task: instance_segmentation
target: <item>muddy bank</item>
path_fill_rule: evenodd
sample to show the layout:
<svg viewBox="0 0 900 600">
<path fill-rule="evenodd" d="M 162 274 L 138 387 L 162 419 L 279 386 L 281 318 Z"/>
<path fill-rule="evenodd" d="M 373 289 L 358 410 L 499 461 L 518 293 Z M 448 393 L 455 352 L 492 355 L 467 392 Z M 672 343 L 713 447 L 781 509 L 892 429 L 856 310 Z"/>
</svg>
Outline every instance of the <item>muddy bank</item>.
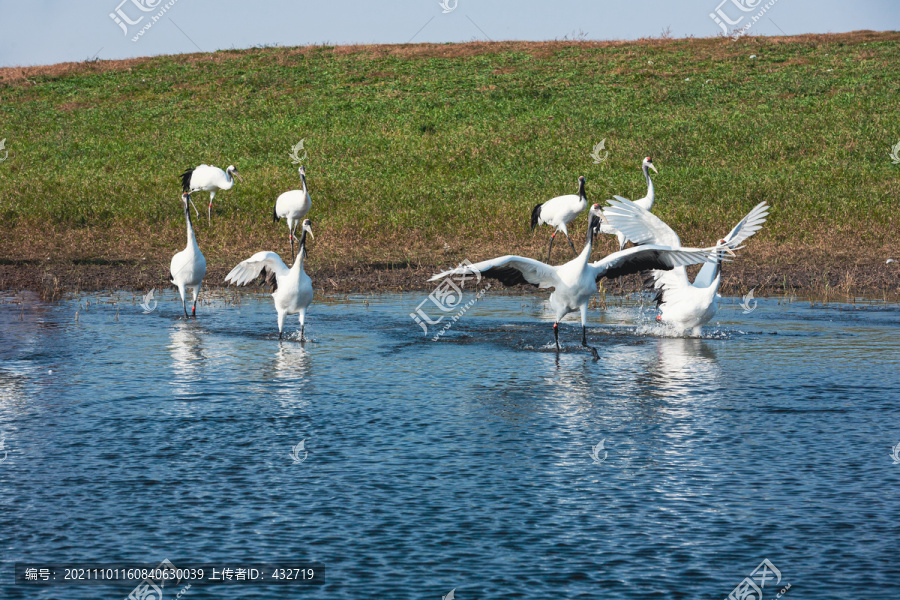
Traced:
<svg viewBox="0 0 900 600">
<path fill-rule="evenodd" d="M 724 296 L 739 296 L 754 288 L 757 296 L 789 294 L 804 297 L 830 297 L 836 299 L 865 296 L 877 299 L 897 299 L 900 295 L 900 263 L 856 262 L 839 265 L 761 265 L 746 261 L 738 261 L 725 266 L 720 293 Z M 144 291 L 169 287 L 168 258 L 161 260 L 76 260 L 72 261 L 6 260 L 0 262 L 0 291 L 32 290 L 49 300 L 61 298 L 67 293 L 84 291 L 115 290 Z M 311 261 L 307 269 L 317 291 L 332 293 L 373 293 L 433 289 L 434 284 L 427 281 L 431 275 L 446 267 L 447 263 L 430 265 L 398 262 L 316 265 Z M 628 293 L 638 290 L 640 283 L 638 276 L 631 276 L 620 281 L 604 282 L 606 291 L 612 294 Z M 224 278 L 230 267 L 210 265 L 203 286 L 207 288 L 224 288 Z"/>
</svg>

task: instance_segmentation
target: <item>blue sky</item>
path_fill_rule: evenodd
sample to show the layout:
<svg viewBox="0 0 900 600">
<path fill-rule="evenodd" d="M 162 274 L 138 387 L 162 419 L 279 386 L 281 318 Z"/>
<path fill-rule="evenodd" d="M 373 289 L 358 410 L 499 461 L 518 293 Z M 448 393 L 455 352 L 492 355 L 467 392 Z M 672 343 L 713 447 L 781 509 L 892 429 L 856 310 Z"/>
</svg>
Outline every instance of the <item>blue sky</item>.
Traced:
<svg viewBox="0 0 900 600">
<path fill-rule="evenodd" d="M 717 35 L 721 30 L 709 15 L 718 9 L 731 20 L 743 25 L 768 4 L 773 2 L 749 32 L 761 35 L 842 32 L 863 29 L 900 30 L 900 0 L 723 0 L 650 0 L 624 1 L 443 0 L 450 11 L 445 13 L 438 0 L 361 1 L 333 0 L 317 3 L 306 0 L 111 0 L 0 0 L 0 66 L 22 66 L 86 60 L 90 58 L 111 59 L 269 45 L 434 42 L 456 42 L 476 39 L 509 40 L 547 40 L 577 37 L 594 40 L 632 39 L 659 35 L 668 28 L 674 37 Z M 136 41 L 131 40 L 161 11 L 165 11 Z"/>
</svg>

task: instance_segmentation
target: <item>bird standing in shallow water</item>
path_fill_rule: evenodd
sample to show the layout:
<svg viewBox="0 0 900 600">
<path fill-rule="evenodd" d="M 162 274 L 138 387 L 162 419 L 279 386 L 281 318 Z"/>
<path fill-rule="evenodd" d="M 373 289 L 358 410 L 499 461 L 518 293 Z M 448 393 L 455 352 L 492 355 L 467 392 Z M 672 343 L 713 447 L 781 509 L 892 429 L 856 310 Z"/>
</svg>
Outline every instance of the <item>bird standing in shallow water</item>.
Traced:
<svg viewBox="0 0 900 600">
<path fill-rule="evenodd" d="M 307 233 L 312 236 L 310 219 L 305 219 L 302 225 L 302 233 L 296 258 L 291 268 L 287 267 L 279 256 L 273 252 L 261 251 L 237 265 L 225 278 L 225 282 L 243 286 L 262 275 L 267 283 L 271 282 L 274 286 L 272 295 L 278 318 L 279 340 L 283 334 L 283 327 L 285 316 L 291 314 L 298 314 L 301 328 L 300 337 L 304 342 L 305 318 L 306 312 L 313 298 L 313 291 L 311 279 L 303 270 L 306 238 Z"/>
<path fill-rule="evenodd" d="M 576 257 L 578 253 L 568 235 L 567 224 L 572 222 L 587 206 L 587 198 L 585 192 L 585 177 L 579 176 L 579 194 L 572 194 L 556 197 L 534 207 L 532 211 L 531 222 L 532 231 L 539 225 L 545 224 L 552 225 L 555 229 L 551 237 L 548 250 L 547 263 L 550 263 L 550 256 L 555 235 L 561 230 L 564 234 Z"/>
<path fill-rule="evenodd" d="M 208 210 L 208 219 L 211 223 L 211 211 L 212 203 L 218 191 L 232 189 L 236 176 L 240 181 L 244 181 L 234 165 L 230 165 L 225 171 L 215 166 L 202 164 L 194 168 L 188 169 L 180 175 L 183 191 L 188 194 L 198 191 L 210 192 L 210 198 Z"/>
<path fill-rule="evenodd" d="M 192 316 L 196 316 L 196 304 L 203 279 L 206 273 L 206 261 L 198 245 L 192 226 L 189 203 L 190 203 L 190 194 L 184 193 L 182 199 L 186 222 L 187 232 L 187 244 L 184 250 L 174 255 L 170 265 L 171 281 L 178 289 L 181 296 L 185 317 L 187 318 L 185 290 L 190 288 L 193 293 Z"/>
<path fill-rule="evenodd" d="M 559 352 L 559 321 L 569 313 L 580 310 L 582 327 L 582 346 L 589 348 L 595 358 L 599 358 L 596 350 L 588 346 L 586 338 L 586 322 L 589 299 L 597 290 L 597 282 L 603 278 L 614 278 L 651 269 L 669 270 L 675 267 L 714 261 L 717 257 L 714 248 L 699 249 L 691 248 L 672 249 L 667 246 L 638 246 L 612 254 L 599 261 L 589 262 L 594 237 L 599 231 L 601 220 L 600 206 L 595 203 L 589 214 L 589 226 L 585 247 L 576 258 L 563 265 L 554 267 L 536 260 L 512 255 L 508 255 L 443 272 L 433 276 L 429 281 L 434 281 L 452 275 L 460 275 L 478 272 L 484 277 L 498 280 L 506 286 L 528 284 L 541 288 L 555 288 L 549 300 L 556 317 L 553 327 L 556 347 Z M 615 225 L 617 218 L 610 217 Z"/>
<path fill-rule="evenodd" d="M 301 178 L 302 186 L 302 190 L 294 190 L 283 193 L 277 198 L 273 211 L 273 221 L 277 222 L 282 218 L 286 219 L 289 230 L 289 236 L 291 247 L 292 261 L 294 257 L 294 242 L 296 238 L 294 234 L 296 227 L 303 219 L 309 211 L 311 207 L 311 200 L 307 188 L 305 173 L 305 168 L 301 165 L 298 170 Z"/>
</svg>

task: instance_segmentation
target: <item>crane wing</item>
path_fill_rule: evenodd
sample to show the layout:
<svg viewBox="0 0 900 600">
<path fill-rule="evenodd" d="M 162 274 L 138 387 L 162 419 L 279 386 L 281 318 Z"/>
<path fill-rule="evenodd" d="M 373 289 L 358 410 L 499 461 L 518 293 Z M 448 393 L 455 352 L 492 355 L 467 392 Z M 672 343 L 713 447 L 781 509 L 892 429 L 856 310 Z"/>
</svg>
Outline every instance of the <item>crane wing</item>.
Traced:
<svg viewBox="0 0 900 600">
<path fill-rule="evenodd" d="M 724 239 L 728 247 L 735 249 L 744 241 L 756 233 L 760 229 L 767 219 L 769 206 L 764 200 L 754 207 L 731 231 Z M 714 264 L 703 266 L 694 281 L 693 285 L 697 287 L 707 287 L 711 285 L 716 275 L 716 269 Z"/>
<path fill-rule="evenodd" d="M 754 207 L 731 231 L 724 239 L 733 250 L 745 240 L 753 235 L 760 229 L 767 219 L 769 207 L 764 200 Z"/>
<path fill-rule="evenodd" d="M 675 294 L 691 285 L 684 267 L 676 267 L 669 271 L 659 270 L 650 271 L 644 281 L 644 285 L 645 289 L 656 293 L 654 300 L 657 306 L 670 299 L 673 294 Z"/>
<path fill-rule="evenodd" d="M 648 270 L 659 270 L 666 271 L 678 267 L 707 262 L 715 262 L 718 258 L 718 253 L 716 247 L 702 249 L 692 248 L 673 248 L 657 245 L 644 245 L 630 248 L 614 253 L 601 260 L 589 264 L 588 268 L 592 269 L 595 280 L 606 278 L 610 279 Z"/>
<path fill-rule="evenodd" d="M 260 276 L 264 276 L 267 283 L 274 283 L 277 287 L 277 279 L 288 274 L 289 270 L 277 253 L 263 251 L 255 254 L 250 258 L 238 264 L 225 278 L 225 283 L 233 283 L 237 285 L 245 285 Z"/>
<path fill-rule="evenodd" d="M 672 248 L 680 248 L 681 244 L 679 237 L 671 228 L 654 214 L 633 202 L 620 196 L 614 196 L 615 200 L 607 200 L 610 206 L 604 207 L 603 212 L 604 216 L 610 225 L 621 232 L 636 245 L 647 244 L 655 244 Z"/>
<path fill-rule="evenodd" d="M 452 275 L 472 274 L 479 271 L 482 276 L 500 281 L 504 286 L 511 286 L 519 284 L 528 284 L 543 288 L 554 287 L 560 283 L 557 273 L 554 267 L 533 259 L 511 255 L 507 255 L 490 260 L 480 262 L 470 266 L 460 267 L 434 275 L 429 281 L 434 281 Z"/>
</svg>

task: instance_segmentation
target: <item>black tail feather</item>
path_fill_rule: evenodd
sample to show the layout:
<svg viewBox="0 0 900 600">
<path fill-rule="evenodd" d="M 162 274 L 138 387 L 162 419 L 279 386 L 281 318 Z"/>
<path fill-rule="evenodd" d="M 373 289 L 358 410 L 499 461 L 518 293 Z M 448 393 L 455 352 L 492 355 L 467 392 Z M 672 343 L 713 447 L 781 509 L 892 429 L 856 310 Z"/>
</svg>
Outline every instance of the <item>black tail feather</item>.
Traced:
<svg viewBox="0 0 900 600">
<path fill-rule="evenodd" d="M 273 222 L 277 223 L 280 219 L 277 213 L 277 206 L 273 206 Z"/>
<path fill-rule="evenodd" d="M 531 216 L 531 229 L 534 230 L 538 224 L 540 218 L 541 208 L 544 204 L 538 204 L 533 208 Z"/>
<path fill-rule="evenodd" d="M 191 177 L 194 171 L 194 168 L 188 168 L 184 173 L 179 176 L 182 181 L 182 188 L 184 193 L 191 193 L 190 184 Z"/>
</svg>

